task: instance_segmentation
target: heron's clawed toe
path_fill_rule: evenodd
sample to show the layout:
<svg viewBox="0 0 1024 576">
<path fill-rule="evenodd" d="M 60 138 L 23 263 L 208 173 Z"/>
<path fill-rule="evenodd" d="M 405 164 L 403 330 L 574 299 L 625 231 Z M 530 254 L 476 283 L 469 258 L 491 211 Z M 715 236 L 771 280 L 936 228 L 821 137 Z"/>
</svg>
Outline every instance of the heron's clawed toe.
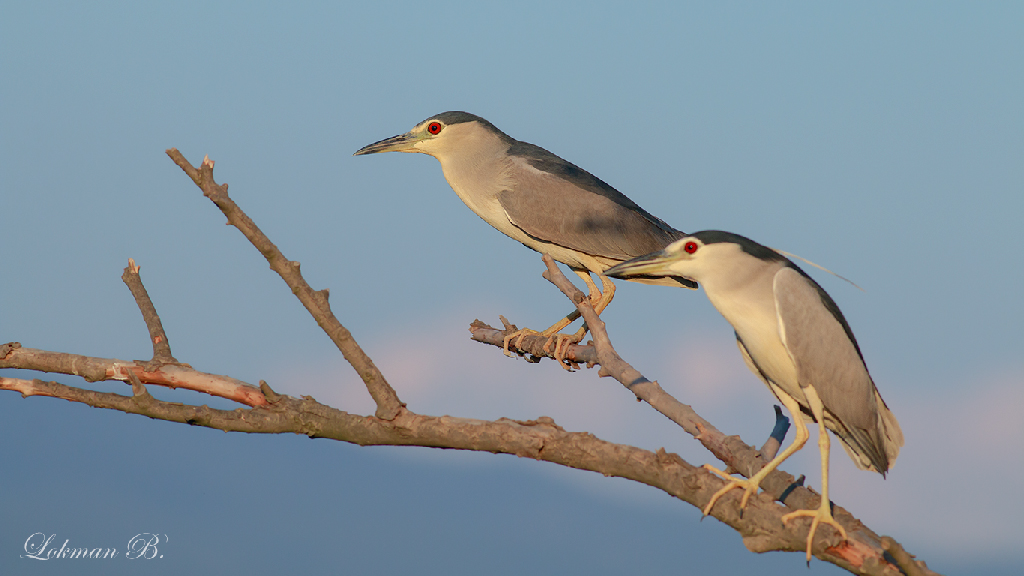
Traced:
<svg viewBox="0 0 1024 576">
<path fill-rule="evenodd" d="M 809 530 L 806 542 L 806 559 L 809 564 L 812 554 L 812 546 L 813 540 L 817 527 L 822 523 L 828 524 L 835 528 L 845 542 L 848 538 L 845 529 L 836 521 L 832 515 L 830 507 L 830 502 L 826 499 L 822 497 L 822 502 L 817 510 L 798 510 L 787 514 L 782 517 L 783 522 L 788 525 L 789 521 L 795 518 L 802 517 L 812 517 L 812 521 Z"/>
<path fill-rule="evenodd" d="M 527 328 L 517 329 L 514 325 L 506 324 L 506 330 L 513 330 L 503 337 L 503 350 L 506 356 L 512 356 L 510 346 L 517 348 L 517 353 L 522 354 L 522 340 L 528 336 L 542 336 L 547 337 L 542 349 L 553 358 L 565 369 L 571 371 L 579 366 L 575 362 L 565 359 L 570 345 L 579 343 L 587 332 L 586 325 L 574 334 L 565 334 L 558 331 L 568 323 L 563 321 L 542 332 Z"/>
<path fill-rule="evenodd" d="M 570 345 L 580 343 L 582 336 L 578 331 L 576 334 L 571 335 L 559 333 L 550 334 L 544 346 L 544 350 L 552 355 L 552 356 L 566 371 L 573 371 L 573 363 L 567 362 L 565 357 Z M 554 342 L 554 350 L 551 349 L 552 342 Z"/>
<path fill-rule="evenodd" d="M 522 342 L 523 338 L 529 335 L 540 334 L 539 332 L 528 328 L 523 328 L 509 334 L 504 337 L 503 344 L 503 350 L 505 355 L 511 357 L 511 353 L 509 349 L 510 342 L 514 339 L 516 339 L 515 345 L 518 349 Z"/>
<path fill-rule="evenodd" d="M 705 464 L 703 467 L 728 481 L 726 485 L 715 493 L 711 498 L 703 511 L 704 516 L 709 515 L 714 505 L 720 497 L 735 488 L 740 488 L 744 489 L 744 494 L 740 503 L 739 508 L 742 512 L 752 494 L 756 494 L 759 488 L 760 479 L 755 476 L 751 479 L 737 478 L 730 475 L 709 465 Z"/>
</svg>

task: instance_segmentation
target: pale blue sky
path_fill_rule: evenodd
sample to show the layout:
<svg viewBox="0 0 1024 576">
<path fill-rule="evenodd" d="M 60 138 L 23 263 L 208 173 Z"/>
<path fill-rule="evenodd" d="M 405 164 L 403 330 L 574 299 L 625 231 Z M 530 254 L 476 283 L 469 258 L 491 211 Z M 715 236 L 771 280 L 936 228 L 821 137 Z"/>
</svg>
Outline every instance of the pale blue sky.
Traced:
<svg viewBox="0 0 1024 576">
<path fill-rule="evenodd" d="M 883 395 L 901 422 L 908 441 L 888 480 L 856 469 L 841 450 L 833 458 L 833 500 L 948 574 L 1024 572 L 1018 519 L 1024 510 L 1024 423 L 1023 259 L 1016 241 L 1024 216 L 1024 7 L 1015 3 L 798 3 L 703 5 L 404 3 L 208 3 L 30 3 L 4 6 L 0 20 L 0 342 L 98 356 L 143 360 L 151 354 L 142 320 L 119 276 L 129 257 L 137 259 L 180 361 L 364 414 L 373 408 L 358 378 L 258 254 L 162 152 L 173 145 L 196 164 L 208 153 L 235 198 L 318 288 L 330 287 L 333 308 L 415 412 L 483 418 L 550 416 L 566 428 L 652 449 L 663 446 L 698 464 L 711 458 L 697 443 L 594 370 L 567 375 L 550 361 L 532 366 L 467 340 L 472 319 L 544 327 L 569 305 L 545 280 L 539 256 L 491 229 L 456 199 L 435 160 L 421 155 L 350 156 L 355 150 L 444 110 L 468 110 L 589 170 L 679 229 L 727 229 L 812 260 L 856 281 L 865 293 L 823 273 L 813 273 L 845 311 Z M 292 436 L 249 436 L 174 425 L 59 401 L 0 394 L 0 573 L 18 574 L 345 571 L 518 574 L 532 572 L 612 574 L 674 570 L 789 574 L 803 567 L 802 556 L 749 554 L 732 531 L 648 487 L 510 457 L 423 449 L 365 448 Z M 743 364 L 726 323 L 700 293 L 622 283 L 604 319 L 621 354 L 725 431 L 759 444 L 771 426 L 771 396 Z M 28 535 L 44 531 L 83 546 L 124 546 L 133 534 L 148 531 L 171 537 L 161 561 L 55 566 L 17 557 Z M 819 486 L 816 449 L 811 445 L 783 467 Z M 193 394 L 156 391 L 163 399 L 228 406 Z M 808 574 L 840 572 L 816 560 Z M 109 382 L 96 389 L 127 392 L 126 386 Z"/>
</svg>

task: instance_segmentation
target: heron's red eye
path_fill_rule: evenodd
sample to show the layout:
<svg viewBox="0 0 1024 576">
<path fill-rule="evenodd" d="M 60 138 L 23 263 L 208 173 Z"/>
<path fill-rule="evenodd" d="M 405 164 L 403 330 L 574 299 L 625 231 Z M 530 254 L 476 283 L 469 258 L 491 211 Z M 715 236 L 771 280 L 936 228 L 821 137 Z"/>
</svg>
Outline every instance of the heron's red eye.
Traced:
<svg viewBox="0 0 1024 576">
<path fill-rule="evenodd" d="M 428 125 L 427 129 L 429 133 L 435 135 L 439 133 L 442 129 L 442 124 L 438 122 L 433 122 Z"/>
<path fill-rule="evenodd" d="M 684 251 L 689 254 L 694 254 L 698 248 L 698 243 L 691 241 L 684 244 Z"/>
</svg>

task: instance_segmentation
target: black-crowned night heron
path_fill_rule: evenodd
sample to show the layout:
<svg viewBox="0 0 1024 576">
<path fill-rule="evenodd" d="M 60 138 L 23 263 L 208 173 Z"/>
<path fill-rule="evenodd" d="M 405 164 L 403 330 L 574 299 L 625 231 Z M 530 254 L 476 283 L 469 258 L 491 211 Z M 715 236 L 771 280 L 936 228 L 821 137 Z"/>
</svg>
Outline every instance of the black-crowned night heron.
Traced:
<svg viewBox="0 0 1024 576">
<path fill-rule="evenodd" d="M 466 205 L 494 228 L 529 247 L 567 265 L 586 282 L 596 311 L 600 313 L 614 297 L 614 284 L 602 273 L 613 265 L 658 250 L 685 235 L 649 213 L 602 180 L 540 147 L 510 137 L 483 118 L 462 111 L 450 111 L 426 119 L 406 133 L 371 144 L 357 151 L 355 155 L 394 151 L 426 153 L 439 159 L 446 180 Z M 697 287 L 692 281 L 684 279 L 636 277 L 629 280 L 652 284 Z M 574 312 L 545 331 L 543 335 L 552 336 L 580 316 Z M 563 341 L 580 341 L 586 332 L 585 326 L 574 336 Z M 598 289 L 590 277 L 592 271 L 602 281 L 602 290 Z"/>
<path fill-rule="evenodd" d="M 616 278 L 644 275 L 686 278 L 700 283 L 713 304 L 734 328 L 738 345 L 750 370 L 760 377 L 793 416 L 797 425 L 796 440 L 749 480 L 737 479 L 709 466 L 706 467 L 731 481 L 714 495 L 703 512 L 707 515 L 718 498 L 737 486 L 746 489 L 740 504 L 741 510 L 765 476 L 804 445 L 809 436 L 804 420 L 818 422 L 822 477 L 821 503 L 817 511 L 801 510 L 784 515 L 784 521 L 803 516 L 813 517 L 807 540 L 807 559 L 809 563 L 813 536 L 820 522 L 831 524 L 846 538 L 845 530 L 832 518 L 828 494 L 829 438 L 825 428 L 832 430 L 857 466 L 884 475 L 891 468 L 904 442 L 899 424 L 879 394 L 869 374 L 851 328 L 830 296 L 811 278 L 782 254 L 739 235 L 718 231 L 702 231 L 676 241 L 662 250 L 621 264 L 605 272 Z"/>
</svg>

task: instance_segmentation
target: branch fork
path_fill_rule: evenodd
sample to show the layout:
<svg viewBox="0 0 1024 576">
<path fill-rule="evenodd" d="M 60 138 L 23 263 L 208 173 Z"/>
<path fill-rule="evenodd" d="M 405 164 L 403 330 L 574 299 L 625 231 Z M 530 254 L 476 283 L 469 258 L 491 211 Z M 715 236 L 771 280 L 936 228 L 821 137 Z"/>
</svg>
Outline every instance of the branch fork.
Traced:
<svg viewBox="0 0 1024 576">
<path fill-rule="evenodd" d="M 307 396 L 300 399 L 276 393 L 263 380 L 256 386 L 227 377 L 199 372 L 173 358 L 166 333 L 139 275 L 139 266 L 131 259 L 122 277 L 132 293 L 146 323 L 155 354 L 149 362 L 129 362 L 28 349 L 15 342 L 0 345 L 0 367 L 78 375 L 90 381 L 119 380 L 132 385 L 132 396 L 88 390 L 53 382 L 0 377 L 0 390 L 55 397 L 158 419 L 231 431 L 258 433 L 290 433 L 334 439 L 361 445 L 408 445 L 507 453 L 643 482 L 701 509 L 724 481 L 662 449 L 655 452 L 603 441 L 586 432 L 568 432 L 546 417 L 523 421 L 504 419 L 493 421 L 420 415 L 409 410 L 330 309 L 327 289 L 313 291 L 301 276 L 299 262 L 288 260 L 229 197 L 227 184 L 219 185 L 213 179 L 214 162 L 206 158 L 196 169 L 173 147 L 166 153 L 245 236 L 259 250 L 359 374 L 378 407 L 374 416 L 353 415 L 319 403 Z M 592 333 L 593 344 L 568 346 L 564 358 L 591 366 L 600 364 L 599 376 L 612 376 L 631 392 L 694 436 L 726 465 L 749 477 L 774 456 L 790 423 L 777 411 L 775 429 L 760 451 L 720 431 L 624 361 L 612 347 L 606 328 L 583 293 L 568 281 L 549 256 L 544 256 L 545 276 L 573 302 Z M 797 484 L 789 474 L 776 470 L 762 482 L 763 494 L 751 499 L 742 516 L 732 506 L 717 506 L 711 514 L 743 535 L 744 544 L 753 551 L 785 550 L 804 552 L 804 530 L 783 527 L 780 518 L 788 510 L 774 499 L 800 509 L 817 507 L 818 494 Z M 851 537 L 846 543 L 831 547 L 824 536 L 815 539 L 814 555 L 857 574 L 895 576 L 901 572 L 911 576 L 935 574 L 889 537 L 880 538 L 838 506 L 834 513 Z M 185 388 L 237 401 L 245 407 L 226 411 L 157 400 L 145 389 L 146 384 Z M 476 320 L 470 327 L 474 340 L 501 347 L 505 333 Z M 551 355 L 542 348 L 547 337 L 527 335 L 516 350 L 537 359 Z"/>
</svg>

